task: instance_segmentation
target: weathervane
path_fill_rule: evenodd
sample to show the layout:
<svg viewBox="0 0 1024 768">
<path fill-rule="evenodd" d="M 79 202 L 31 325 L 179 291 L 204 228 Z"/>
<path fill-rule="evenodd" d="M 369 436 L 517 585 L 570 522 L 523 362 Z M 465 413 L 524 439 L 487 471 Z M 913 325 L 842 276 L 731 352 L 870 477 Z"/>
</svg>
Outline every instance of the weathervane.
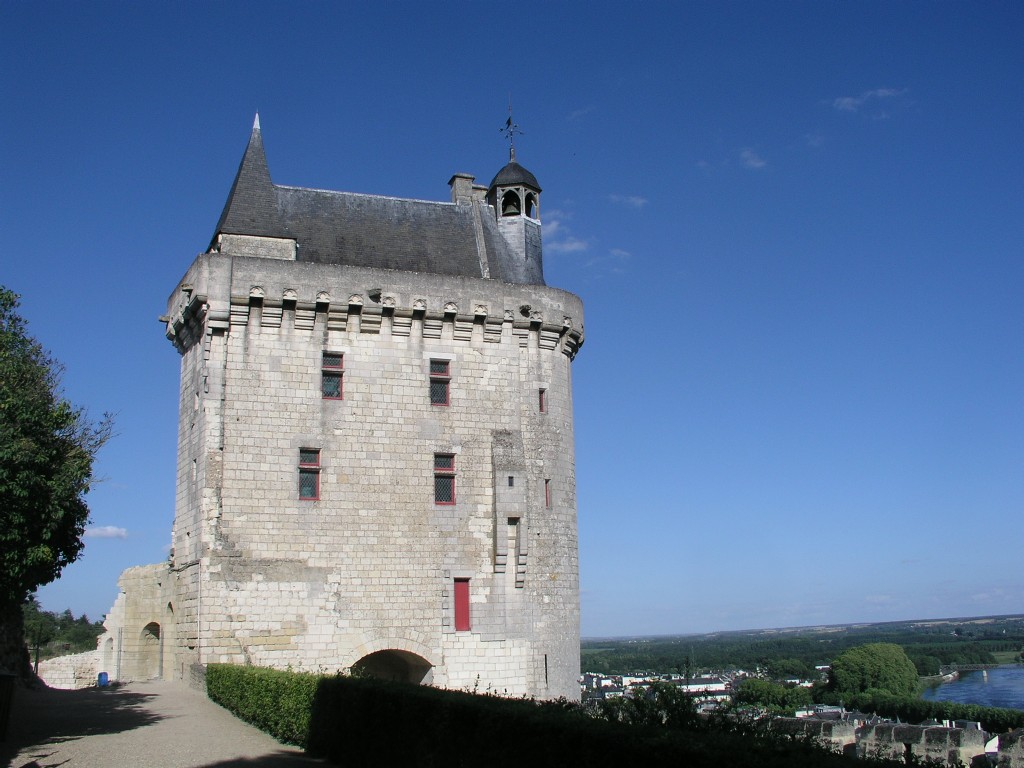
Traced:
<svg viewBox="0 0 1024 768">
<path fill-rule="evenodd" d="M 505 136 L 509 142 L 510 146 L 510 161 L 513 161 L 515 156 L 514 147 L 514 136 L 525 134 L 514 121 L 513 123 L 511 99 L 510 95 L 509 102 L 509 115 L 503 127 L 499 129 Z"/>
</svg>

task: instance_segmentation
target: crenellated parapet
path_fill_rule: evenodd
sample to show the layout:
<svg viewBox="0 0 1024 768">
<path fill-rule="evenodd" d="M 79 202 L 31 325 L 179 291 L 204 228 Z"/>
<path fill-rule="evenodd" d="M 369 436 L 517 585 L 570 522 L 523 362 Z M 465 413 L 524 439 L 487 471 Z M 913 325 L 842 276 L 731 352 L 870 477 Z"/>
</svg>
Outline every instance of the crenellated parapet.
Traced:
<svg viewBox="0 0 1024 768">
<path fill-rule="evenodd" d="M 260 260 L 260 271 L 249 281 L 234 268 L 224 273 L 222 261 L 234 261 L 247 265 L 256 260 L 204 253 L 197 261 L 200 279 L 190 283 L 191 271 L 170 300 L 165 320 L 167 337 L 182 354 L 202 340 L 203 336 L 243 328 L 312 333 L 322 331 L 414 339 L 449 339 L 476 345 L 514 341 L 520 346 L 560 352 L 573 359 L 584 341 L 581 304 L 575 296 L 553 288 L 531 286 L 528 293 L 519 286 L 493 281 L 467 281 L 449 277 L 331 266 L 305 270 L 318 279 L 296 285 L 292 274 L 291 287 L 281 287 L 267 262 Z M 384 287 L 364 288 L 368 281 Z M 228 277 L 231 283 L 225 286 L 219 277 Z"/>
</svg>

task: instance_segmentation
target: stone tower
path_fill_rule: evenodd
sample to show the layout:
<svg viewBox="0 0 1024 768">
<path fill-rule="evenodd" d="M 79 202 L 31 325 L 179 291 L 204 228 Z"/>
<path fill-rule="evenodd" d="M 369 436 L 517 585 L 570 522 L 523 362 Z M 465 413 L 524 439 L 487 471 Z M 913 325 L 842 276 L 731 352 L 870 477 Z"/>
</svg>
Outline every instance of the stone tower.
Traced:
<svg viewBox="0 0 1024 768">
<path fill-rule="evenodd" d="M 181 356 L 177 497 L 171 559 L 152 573 L 164 589 L 122 634 L 157 626 L 164 675 L 185 676 L 198 665 L 225 662 L 310 670 L 358 669 L 382 677 L 535 697 L 578 697 L 579 605 L 571 363 L 584 339 L 580 298 L 543 284 L 538 180 L 513 158 L 485 189 L 464 173 L 451 177 L 451 202 L 435 202 L 281 186 L 272 183 L 257 120 L 209 248 L 197 257 L 169 298 L 165 332 Z M 133 615 L 127 593 L 119 615 Z"/>
</svg>

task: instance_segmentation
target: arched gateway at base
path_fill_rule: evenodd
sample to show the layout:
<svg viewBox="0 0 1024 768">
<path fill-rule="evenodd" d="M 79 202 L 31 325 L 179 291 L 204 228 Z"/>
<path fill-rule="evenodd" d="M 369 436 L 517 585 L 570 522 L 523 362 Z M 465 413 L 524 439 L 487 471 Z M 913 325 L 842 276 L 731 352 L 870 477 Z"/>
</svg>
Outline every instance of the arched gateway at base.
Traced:
<svg viewBox="0 0 1024 768">
<path fill-rule="evenodd" d="M 375 652 L 364 656 L 352 666 L 353 674 L 391 681 L 421 684 L 431 684 L 433 676 L 431 664 L 423 658 L 407 651 L 390 649 Z"/>
</svg>

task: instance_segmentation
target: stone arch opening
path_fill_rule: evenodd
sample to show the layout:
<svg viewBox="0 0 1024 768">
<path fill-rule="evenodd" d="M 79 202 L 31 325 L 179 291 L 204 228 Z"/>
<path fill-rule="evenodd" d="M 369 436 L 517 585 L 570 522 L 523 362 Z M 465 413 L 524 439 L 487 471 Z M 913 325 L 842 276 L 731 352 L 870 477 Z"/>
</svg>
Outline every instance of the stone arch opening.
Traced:
<svg viewBox="0 0 1024 768">
<path fill-rule="evenodd" d="M 139 664 L 138 668 L 142 677 L 152 679 L 161 677 L 162 661 L 161 626 L 156 622 L 151 622 L 144 627 L 140 635 Z"/>
<path fill-rule="evenodd" d="M 514 190 L 509 190 L 502 195 L 501 210 L 502 216 L 518 216 L 521 212 L 521 201 L 518 193 Z"/>
<path fill-rule="evenodd" d="M 432 665 L 423 658 L 411 652 L 393 649 L 374 652 L 362 657 L 352 667 L 353 674 L 385 680 L 429 685 L 432 681 Z"/>
<path fill-rule="evenodd" d="M 536 196 L 532 193 L 527 193 L 525 200 L 525 215 L 530 218 L 537 218 L 537 203 Z"/>
</svg>

